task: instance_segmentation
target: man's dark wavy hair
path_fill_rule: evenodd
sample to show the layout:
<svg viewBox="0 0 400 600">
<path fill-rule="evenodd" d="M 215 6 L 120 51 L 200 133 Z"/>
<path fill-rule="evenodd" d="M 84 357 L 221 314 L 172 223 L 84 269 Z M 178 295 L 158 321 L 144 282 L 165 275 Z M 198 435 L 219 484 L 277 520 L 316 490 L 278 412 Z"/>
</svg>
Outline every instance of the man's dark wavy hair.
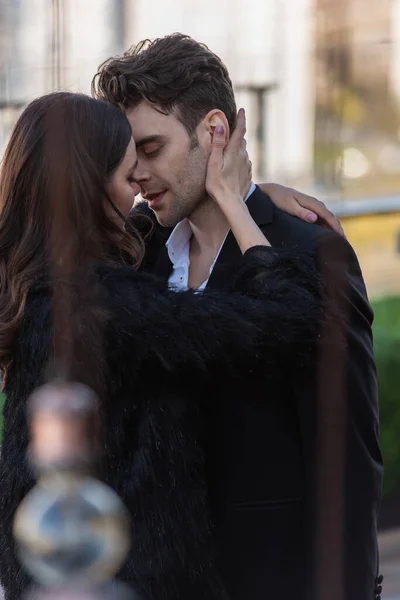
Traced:
<svg viewBox="0 0 400 600">
<path fill-rule="evenodd" d="M 92 93 L 96 97 L 109 102 L 125 110 L 134 107 L 142 101 L 146 101 L 165 114 L 175 114 L 188 131 L 189 135 L 193 134 L 197 126 L 210 110 L 218 109 L 224 112 L 232 132 L 236 123 L 236 107 L 232 84 L 227 69 L 221 60 L 204 45 L 183 34 L 176 33 L 152 41 L 147 39 L 141 42 L 120 57 L 110 58 L 101 65 L 92 82 Z"/>
</svg>

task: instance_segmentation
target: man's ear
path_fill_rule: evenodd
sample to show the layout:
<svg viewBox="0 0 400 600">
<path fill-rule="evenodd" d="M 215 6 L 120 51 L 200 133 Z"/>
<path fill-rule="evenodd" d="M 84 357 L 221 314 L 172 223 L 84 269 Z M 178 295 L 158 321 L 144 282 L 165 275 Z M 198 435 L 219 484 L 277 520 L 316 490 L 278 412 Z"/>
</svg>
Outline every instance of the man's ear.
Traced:
<svg viewBox="0 0 400 600">
<path fill-rule="evenodd" d="M 220 125 L 224 127 L 225 143 L 229 141 L 230 133 L 229 125 L 225 114 L 220 109 L 214 109 L 209 111 L 197 128 L 198 139 L 205 150 L 211 150 L 213 136 L 215 132 L 216 127 Z"/>
</svg>

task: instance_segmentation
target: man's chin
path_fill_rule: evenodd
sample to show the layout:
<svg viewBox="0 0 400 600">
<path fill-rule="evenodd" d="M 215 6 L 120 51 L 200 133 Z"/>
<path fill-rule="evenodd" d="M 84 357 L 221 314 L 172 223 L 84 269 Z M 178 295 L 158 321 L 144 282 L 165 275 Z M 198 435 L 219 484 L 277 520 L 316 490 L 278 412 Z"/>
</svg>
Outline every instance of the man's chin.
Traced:
<svg viewBox="0 0 400 600">
<path fill-rule="evenodd" d="M 166 214 L 161 210 L 157 210 L 151 209 L 160 225 L 161 226 L 165 228 L 174 228 L 177 223 L 177 222 L 173 220 L 170 216 Z"/>
</svg>

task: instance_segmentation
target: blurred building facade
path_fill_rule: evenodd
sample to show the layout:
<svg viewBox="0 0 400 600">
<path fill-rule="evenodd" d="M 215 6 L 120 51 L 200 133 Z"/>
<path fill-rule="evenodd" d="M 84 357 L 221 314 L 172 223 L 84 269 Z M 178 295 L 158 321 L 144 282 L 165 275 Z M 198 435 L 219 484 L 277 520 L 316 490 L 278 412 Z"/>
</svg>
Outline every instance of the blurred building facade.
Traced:
<svg viewBox="0 0 400 600">
<path fill-rule="evenodd" d="M 68 89 L 90 93 L 91 80 L 99 65 L 110 56 L 119 54 L 142 39 L 162 36 L 179 30 L 206 44 L 224 60 L 231 74 L 239 105 L 246 108 L 248 120 L 248 144 L 256 180 L 277 181 L 313 191 L 320 199 L 336 200 L 374 195 L 376 199 L 369 213 L 379 213 L 385 197 L 395 195 L 397 200 L 385 218 L 353 216 L 345 221 L 349 237 L 365 266 L 367 282 L 374 295 L 399 291 L 396 283 L 400 278 L 400 0 L 201 0 L 174 0 L 173 4 L 160 0 L 0 0 L 0 156 L 19 112 L 33 98 L 56 89 Z M 389 266 L 386 270 L 378 269 L 383 263 Z"/>
<path fill-rule="evenodd" d="M 35 97 L 55 89 L 68 89 L 89 92 L 91 79 L 99 64 L 110 56 L 117 54 L 144 38 L 161 36 L 177 31 L 186 33 L 205 43 L 222 58 L 229 68 L 237 93 L 238 103 L 244 105 L 249 115 L 249 143 L 257 178 L 286 180 L 295 183 L 308 183 L 312 180 L 313 158 L 314 103 L 313 58 L 314 30 L 313 24 L 314 0 L 193 0 L 176 0 L 172 5 L 161 0 L 0 0 L 1 37 L 0 54 L 0 153 L 19 109 Z"/>
<path fill-rule="evenodd" d="M 315 179 L 325 186 L 342 187 L 346 194 L 362 195 L 366 193 L 397 193 L 400 189 L 400 5 L 398 0 L 317 0 L 316 11 L 316 103 L 315 126 Z"/>
<path fill-rule="evenodd" d="M 204 42 L 222 58 L 229 68 L 236 90 L 238 102 L 246 107 L 249 121 L 249 142 L 256 178 L 277 180 L 308 187 L 314 182 L 324 191 L 352 193 L 353 184 L 362 194 L 362 183 L 369 190 L 372 183 L 391 191 L 400 189 L 400 0 L 260 0 L 175 0 L 172 6 L 162 0 L 0 0 L 0 154 L 19 109 L 34 97 L 55 89 L 69 89 L 89 92 L 91 78 L 102 61 L 147 37 L 153 38 L 177 31 L 185 32 Z"/>
</svg>

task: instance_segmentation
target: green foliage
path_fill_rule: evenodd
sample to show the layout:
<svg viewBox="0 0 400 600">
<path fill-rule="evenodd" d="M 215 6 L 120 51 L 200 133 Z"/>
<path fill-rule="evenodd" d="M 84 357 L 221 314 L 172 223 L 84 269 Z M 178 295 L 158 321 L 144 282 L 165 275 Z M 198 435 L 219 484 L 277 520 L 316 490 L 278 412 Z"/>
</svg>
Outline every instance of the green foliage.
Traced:
<svg viewBox="0 0 400 600">
<path fill-rule="evenodd" d="M 380 404 L 381 439 L 381 445 L 385 464 L 384 487 L 384 495 L 387 496 L 394 492 L 400 491 L 400 298 L 393 297 L 377 301 L 373 306 L 375 312 L 374 335 L 375 353 L 378 371 L 379 394 Z"/>
</svg>

